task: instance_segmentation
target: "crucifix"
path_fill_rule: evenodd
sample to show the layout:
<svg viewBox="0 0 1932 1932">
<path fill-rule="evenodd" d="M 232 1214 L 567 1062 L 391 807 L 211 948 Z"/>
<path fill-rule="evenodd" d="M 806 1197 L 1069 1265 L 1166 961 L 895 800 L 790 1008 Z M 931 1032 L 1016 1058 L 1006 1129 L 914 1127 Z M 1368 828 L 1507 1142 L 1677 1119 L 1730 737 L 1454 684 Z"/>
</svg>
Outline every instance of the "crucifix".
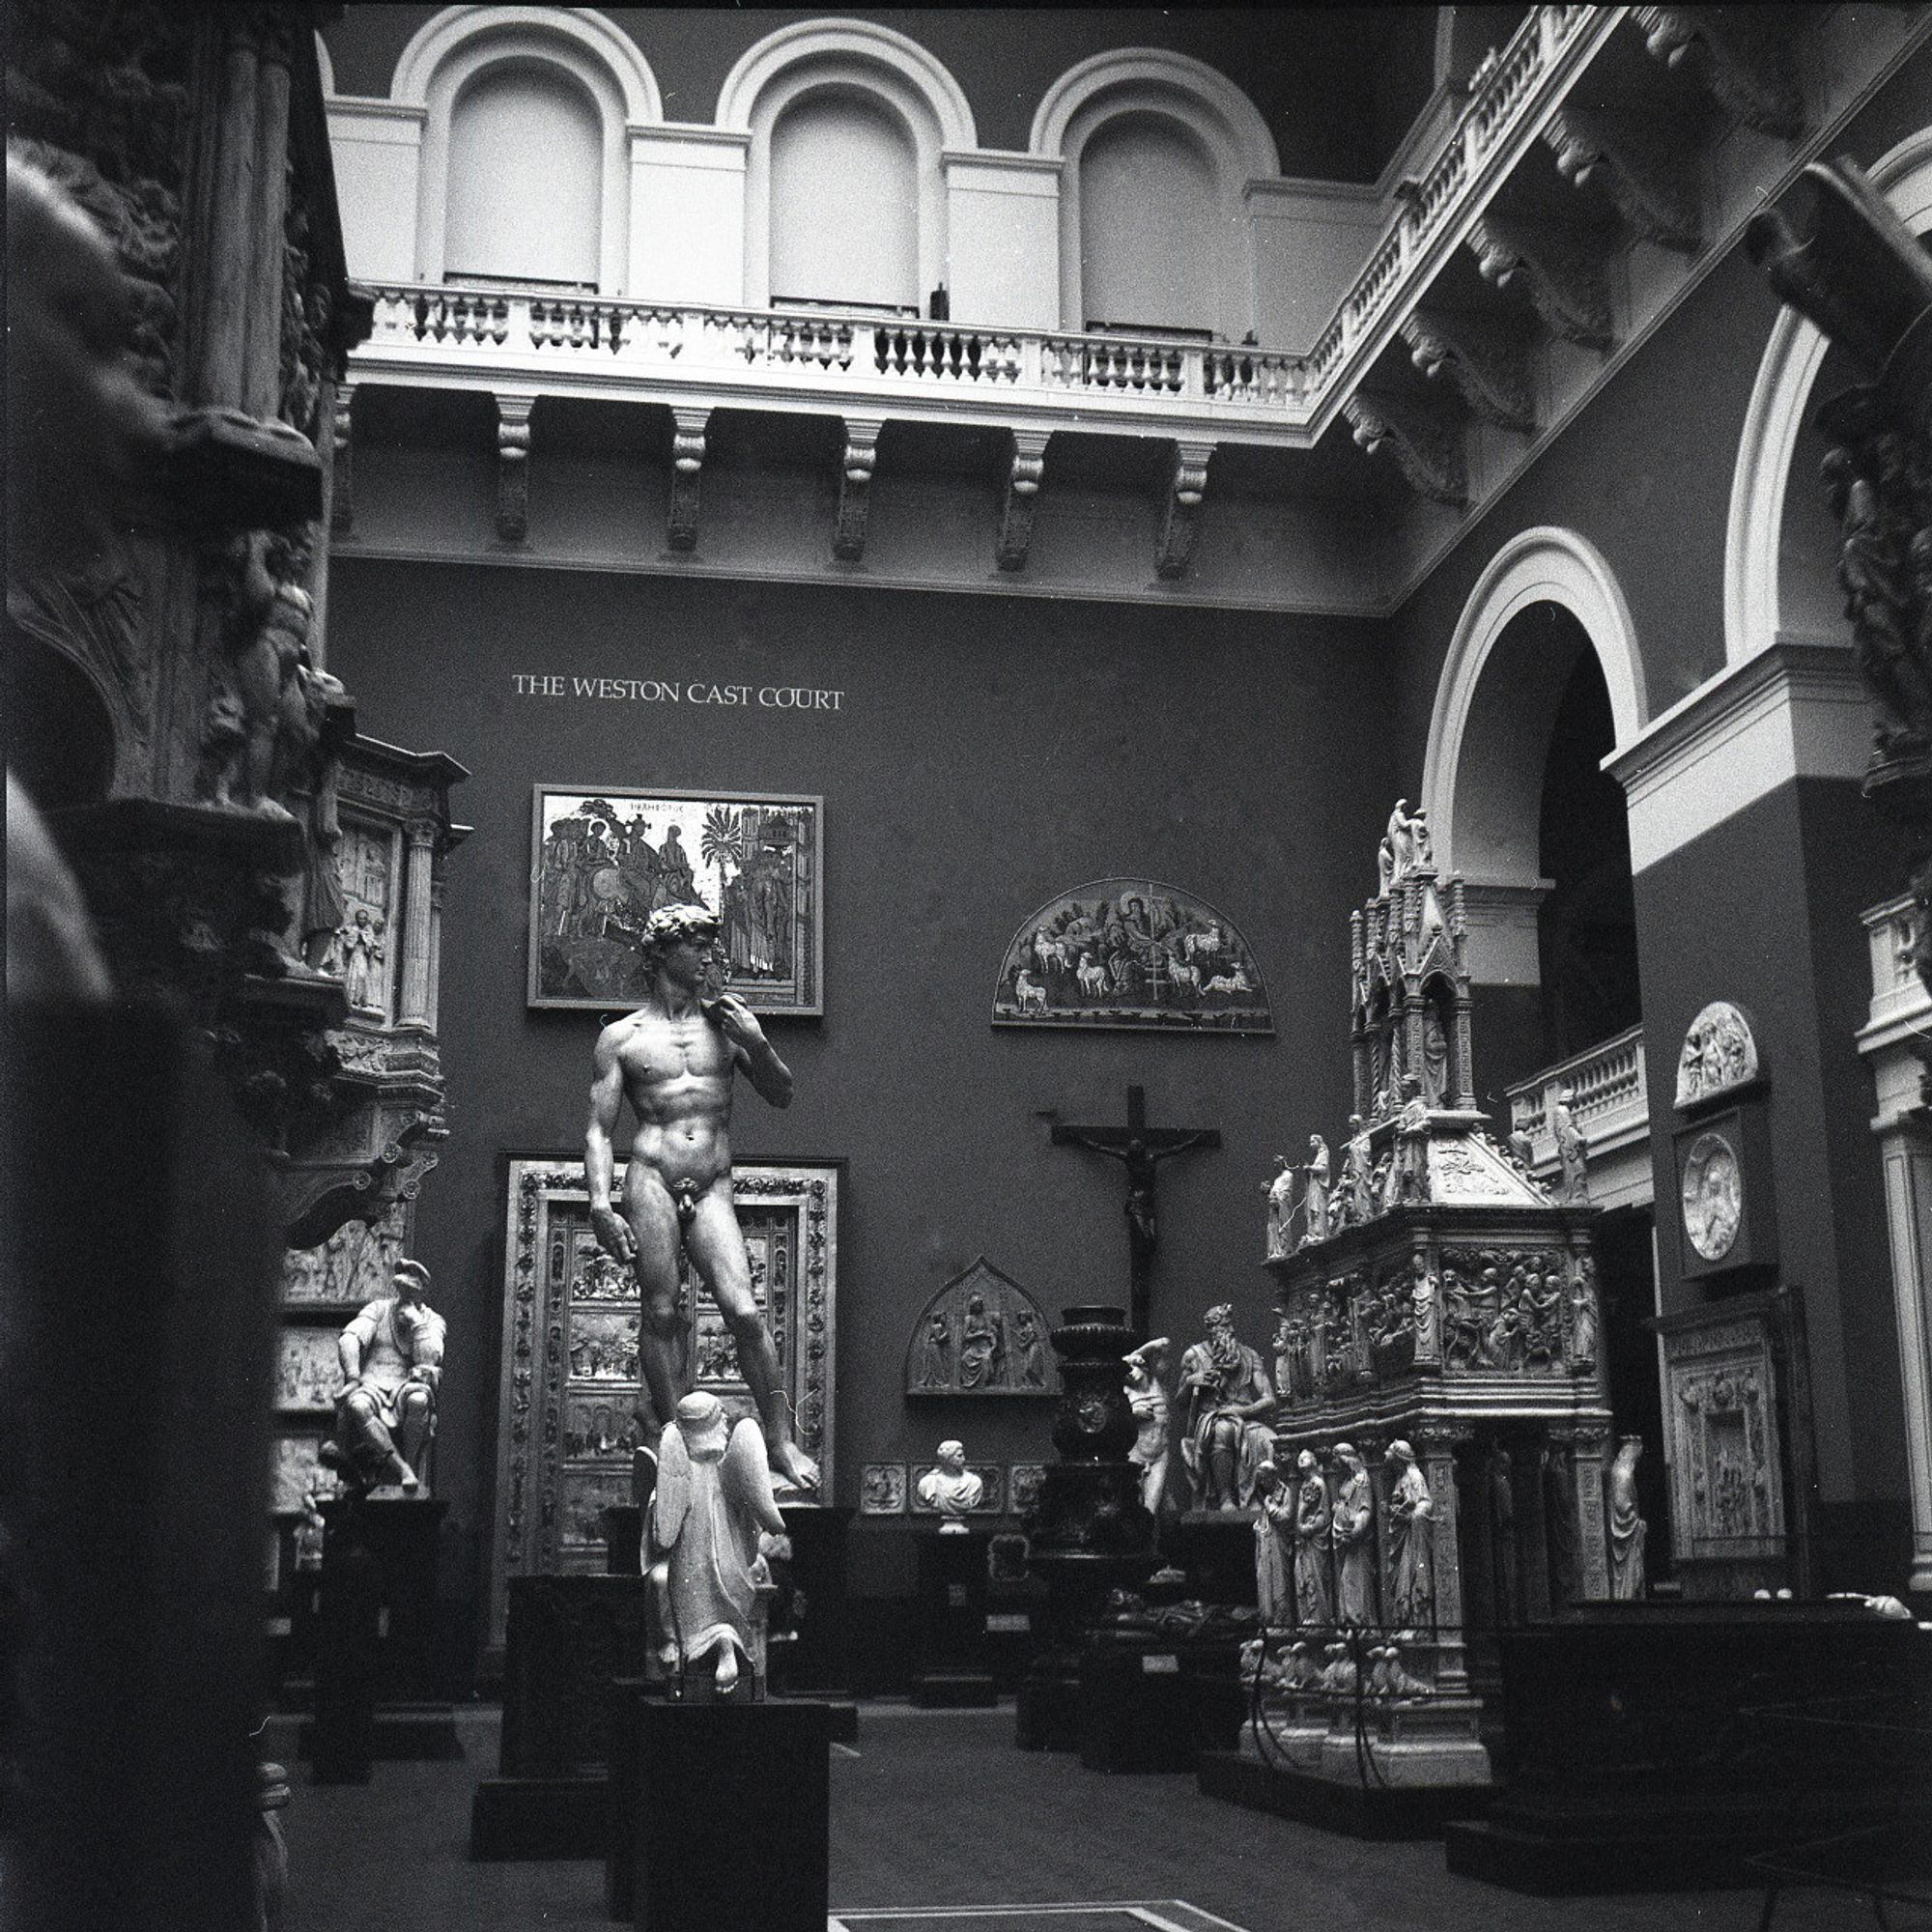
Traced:
<svg viewBox="0 0 1932 1932">
<path fill-rule="evenodd" d="M 1221 1136 L 1217 1129 L 1156 1129 L 1147 1126 L 1144 1088 L 1128 1086 L 1125 1126 L 1088 1126 L 1055 1123 L 1050 1131 L 1053 1145 L 1077 1145 L 1123 1162 L 1128 1189 L 1124 1209 L 1128 1224 L 1130 1262 L 1130 1322 L 1136 1334 L 1150 1334 L 1151 1265 L 1157 1237 L 1154 1192 L 1157 1162 L 1195 1149 L 1220 1148 Z"/>
</svg>

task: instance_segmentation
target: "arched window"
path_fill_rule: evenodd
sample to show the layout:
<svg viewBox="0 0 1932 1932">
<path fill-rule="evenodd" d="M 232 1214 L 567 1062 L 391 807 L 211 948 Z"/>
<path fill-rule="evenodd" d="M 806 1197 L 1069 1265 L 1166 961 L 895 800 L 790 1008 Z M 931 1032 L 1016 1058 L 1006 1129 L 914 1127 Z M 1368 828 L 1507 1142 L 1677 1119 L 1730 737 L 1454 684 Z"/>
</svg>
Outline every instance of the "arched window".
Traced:
<svg viewBox="0 0 1932 1932">
<path fill-rule="evenodd" d="M 1084 323 L 1086 327 L 1213 332 L 1218 320 L 1219 212 L 1214 163 L 1194 138 L 1175 122 L 1151 114 L 1126 114 L 1111 118 L 1087 141 L 1080 154 L 1078 200 Z"/>
<path fill-rule="evenodd" d="M 571 77 L 553 66 L 520 63 L 490 67 L 460 93 L 450 118 L 444 280 L 535 282 L 596 289 L 599 284 L 605 137 L 597 105 Z"/>
<path fill-rule="evenodd" d="M 773 303 L 807 302 L 913 310 L 917 314 L 921 298 L 919 239 L 919 163 L 912 133 L 879 99 L 839 88 L 822 88 L 803 95 L 786 107 L 772 128 L 770 156 L 770 291 Z"/>
</svg>

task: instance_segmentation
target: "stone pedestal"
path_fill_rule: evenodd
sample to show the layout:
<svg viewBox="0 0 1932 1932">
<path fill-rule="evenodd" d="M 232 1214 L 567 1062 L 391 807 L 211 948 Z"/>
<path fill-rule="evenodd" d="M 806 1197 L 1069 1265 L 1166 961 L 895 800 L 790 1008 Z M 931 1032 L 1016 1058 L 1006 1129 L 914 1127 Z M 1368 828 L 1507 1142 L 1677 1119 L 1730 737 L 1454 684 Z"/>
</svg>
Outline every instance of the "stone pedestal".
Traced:
<svg viewBox="0 0 1932 1932">
<path fill-rule="evenodd" d="M 1112 1773 L 1191 1772 L 1202 1748 L 1233 1744 L 1238 1718 L 1238 1691 L 1224 1664 L 1234 1662 L 1234 1645 L 1225 1646 L 1227 1657 L 1208 1654 L 1215 1647 L 1179 1644 L 1152 1634 L 1114 1635 L 1102 1631 L 1091 1634 L 1081 1651 L 1078 1680 L 1078 1750 L 1085 1769 Z"/>
<path fill-rule="evenodd" d="M 998 1700 L 990 1666 L 985 1632 L 988 1537 L 980 1531 L 934 1529 L 921 1533 L 918 1550 L 918 1653 L 912 1679 L 912 1702 L 924 1707 L 987 1706 Z"/>
<path fill-rule="evenodd" d="M 640 1932 L 718 1932 L 721 1927 L 756 1927 L 762 1932 L 824 1932 L 829 1905 L 829 1734 L 827 1707 L 810 1701 L 695 1705 L 650 1700 L 635 1704 L 639 1728 L 634 1922 Z"/>
<path fill-rule="evenodd" d="M 840 1699 L 849 1695 L 850 1668 L 846 1651 L 846 1537 L 852 1510 L 822 1504 L 781 1504 L 781 1510 L 792 1548 L 789 1570 L 789 1619 L 795 1641 L 772 1651 L 774 1690 L 783 1694 L 825 1694 Z"/>
<path fill-rule="evenodd" d="M 1162 1551 L 1170 1564 L 1187 1573 L 1186 1596 L 1218 1605 L 1253 1605 L 1257 1603 L 1255 1511 L 1189 1511 L 1162 1526 Z"/>
</svg>

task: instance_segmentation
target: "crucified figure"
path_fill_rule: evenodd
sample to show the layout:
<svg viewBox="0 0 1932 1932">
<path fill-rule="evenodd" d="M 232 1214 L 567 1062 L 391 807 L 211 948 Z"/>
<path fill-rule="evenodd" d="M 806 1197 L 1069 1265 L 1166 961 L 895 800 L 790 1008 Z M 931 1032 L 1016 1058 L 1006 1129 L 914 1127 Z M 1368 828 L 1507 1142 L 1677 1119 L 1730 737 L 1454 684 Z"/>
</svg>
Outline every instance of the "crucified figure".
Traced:
<svg viewBox="0 0 1932 1932">
<path fill-rule="evenodd" d="M 595 1049 L 585 1156 L 591 1224 L 601 1247 L 636 1272 L 642 1302 L 639 1363 L 656 1416 L 666 1422 L 692 1386 L 686 1329 L 677 1309 L 678 1255 L 687 1253 L 732 1331 L 742 1373 L 757 1406 L 772 1469 L 802 1491 L 818 1487 L 818 1467 L 793 1441 L 791 1415 L 772 1343 L 754 1299 L 746 1246 L 735 1215 L 727 1134 L 735 1075 L 741 1068 L 761 1097 L 782 1109 L 792 1100 L 793 1077 L 747 1006 L 728 994 L 710 995 L 705 983 L 715 965 L 719 923 L 704 906 L 662 907 L 649 917 L 644 945 L 650 985 L 640 1008 L 604 1030 Z M 639 1117 L 618 1212 L 611 1204 L 614 1164 L 612 1139 L 626 1096 Z"/>
</svg>

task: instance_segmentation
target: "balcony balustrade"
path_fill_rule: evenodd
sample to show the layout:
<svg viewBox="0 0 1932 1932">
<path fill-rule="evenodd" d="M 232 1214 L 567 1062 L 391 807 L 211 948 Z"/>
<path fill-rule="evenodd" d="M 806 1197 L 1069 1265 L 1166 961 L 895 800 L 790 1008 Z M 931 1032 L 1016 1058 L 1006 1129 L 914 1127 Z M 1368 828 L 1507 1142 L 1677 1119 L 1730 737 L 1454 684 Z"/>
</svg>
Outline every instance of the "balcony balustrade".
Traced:
<svg viewBox="0 0 1932 1932">
<path fill-rule="evenodd" d="M 1532 1171 L 1539 1180 L 1549 1181 L 1559 1170 L 1554 1131 L 1555 1105 L 1567 1096 L 1574 1121 L 1585 1139 L 1592 1198 L 1603 1205 L 1615 1206 L 1651 1198 L 1648 1098 L 1643 1028 L 1638 1024 L 1507 1089 L 1512 1135 L 1525 1136 L 1529 1144 Z"/>
<path fill-rule="evenodd" d="M 497 288 L 419 285 L 377 286 L 374 334 L 350 359 L 354 381 L 598 396 L 644 386 L 673 404 L 867 413 L 1033 428 L 1147 428 L 1151 418 L 1168 435 L 1307 446 L 1317 440 L 1562 99 L 1629 10 L 1625 7 L 1538 6 L 1472 85 L 1471 97 L 1307 355 L 1193 341 L 917 322 L 875 314 L 761 310 Z"/>
</svg>

